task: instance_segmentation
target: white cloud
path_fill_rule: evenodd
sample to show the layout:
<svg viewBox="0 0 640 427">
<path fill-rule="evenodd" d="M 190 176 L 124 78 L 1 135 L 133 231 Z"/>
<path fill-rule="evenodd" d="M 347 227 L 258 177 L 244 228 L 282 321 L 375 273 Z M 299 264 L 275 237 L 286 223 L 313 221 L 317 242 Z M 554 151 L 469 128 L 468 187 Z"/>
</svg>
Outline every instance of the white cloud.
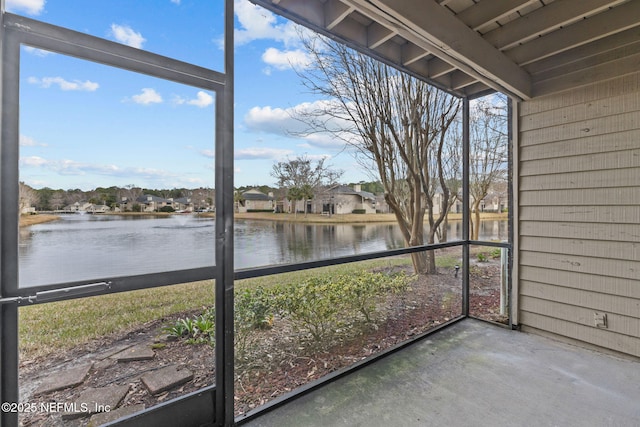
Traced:
<svg viewBox="0 0 640 427">
<path fill-rule="evenodd" d="M 136 103 L 144 105 L 148 105 L 152 104 L 161 103 L 163 102 L 161 95 L 152 88 L 143 88 L 141 94 L 136 95 L 132 96 L 132 100 Z"/>
<path fill-rule="evenodd" d="M 181 0 L 170 0 L 172 4 L 173 3 L 177 5 L 180 5 L 181 4 Z"/>
<path fill-rule="evenodd" d="M 339 129 L 349 126 L 347 122 L 342 122 L 326 113 L 325 118 L 319 113 L 330 108 L 331 101 L 318 100 L 318 101 L 301 103 L 295 106 L 284 109 L 280 108 L 273 108 L 269 106 L 251 108 L 244 118 L 244 122 L 250 130 L 290 136 L 293 134 L 299 134 L 308 129 L 308 125 L 299 119 L 306 113 L 313 113 L 315 120 L 327 123 L 334 123 L 334 128 Z"/>
<path fill-rule="evenodd" d="M 269 39 L 279 41 L 289 45 L 297 43 L 299 39 L 296 28 L 296 24 L 290 21 L 279 23 L 275 14 L 251 3 L 246 0 L 234 0 L 234 7 L 236 16 L 241 28 L 235 30 L 234 41 L 236 45 L 243 45 L 255 40 L 264 39 Z"/>
<path fill-rule="evenodd" d="M 257 107 L 257 106 L 250 109 L 244 118 L 244 122 L 248 128 L 254 131 L 264 132 L 282 135 L 286 135 L 295 129 L 300 130 L 300 123 L 292 117 L 293 109 L 272 108 L 271 106 Z"/>
<path fill-rule="evenodd" d="M 53 85 L 57 85 L 62 91 L 87 91 L 91 92 L 95 91 L 99 88 L 99 84 L 88 80 L 83 82 L 78 80 L 68 81 L 61 77 L 45 77 L 41 79 L 34 77 L 29 77 L 27 81 L 31 84 L 34 84 L 47 89 Z"/>
<path fill-rule="evenodd" d="M 206 149 L 208 150 L 204 150 L 200 151 L 200 154 L 205 157 L 210 158 L 215 158 L 215 152 L 214 150 Z"/>
<path fill-rule="evenodd" d="M 25 50 L 24 51 L 28 53 L 39 57 L 43 57 L 51 55 L 55 53 L 50 51 L 36 48 L 29 46 L 24 45 L 21 47 Z"/>
<path fill-rule="evenodd" d="M 38 142 L 34 139 L 25 135 L 20 134 L 19 139 L 19 145 L 27 147 L 28 146 L 32 147 L 36 146 L 45 147 L 48 145 L 45 143 L 40 143 Z"/>
<path fill-rule="evenodd" d="M 140 167 L 122 167 L 111 164 L 96 164 L 79 162 L 67 159 L 59 160 L 50 160 L 37 156 L 31 156 L 29 157 L 24 157 L 20 159 L 20 165 L 26 167 L 36 167 L 46 169 L 62 175 L 85 176 L 83 175 L 93 174 L 111 176 L 154 178 L 173 177 L 175 174 L 159 169 Z"/>
<path fill-rule="evenodd" d="M 214 100 L 213 96 L 212 96 L 206 92 L 202 91 L 198 91 L 195 99 L 186 100 L 182 98 L 177 96 L 174 98 L 174 102 L 179 105 L 185 104 L 190 105 L 196 106 L 200 108 L 204 108 L 209 106 L 213 104 Z"/>
<path fill-rule="evenodd" d="M 264 52 L 261 59 L 267 64 L 274 67 L 279 70 L 284 70 L 292 68 L 299 69 L 307 68 L 311 62 L 310 56 L 304 51 L 299 49 L 293 50 L 288 50 L 284 51 L 271 47 Z"/>
<path fill-rule="evenodd" d="M 6 0 L 6 10 L 10 12 L 24 12 L 31 15 L 39 15 L 43 11 L 45 4 L 45 0 Z"/>
<path fill-rule="evenodd" d="M 315 121 L 323 123 L 337 132 L 344 129 L 349 129 L 353 125 L 349 122 L 321 112 L 332 108 L 333 101 L 321 100 L 318 101 L 301 103 L 295 106 L 286 109 L 278 108 L 273 108 L 269 106 L 251 108 L 244 118 L 244 123 L 249 130 L 256 132 L 262 132 L 291 137 L 298 137 L 307 144 L 311 146 L 329 149 L 342 149 L 346 146 L 344 140 L 328 133 L 310 133 L 308 125 L 295 117 L 300 117 L 306 113 L 312 113 Z M 351 137 L 347 132 L 340 134 L 345 138 Z"/>
<path fill-rule="evenodd" d="M 111 35 L 119 42 L 126 45 L 136 48 L 140 49 L 143 45 L 146 40 L 139 32 L 134 31 L 131 27 L 125 25 L 111 24 Z"/>
<path fill-rule="evenodd" d="M 48 163 L 48 161 L 38 156 L 31 156 L 29 157 L 21 158 L 20 160 L 20 164 L 26 166 L 38 167 L 42 166 L 46 166 Z"/>
<path fill-rule="evenodd" d="M 289 156 L 295 153 L 291 150 L 274 148 L 264 147 L 252 147 L 248 148 L 235 150 L 234 158 L 237 160 L 265 159 L 282 160 Z"/>
</svg>

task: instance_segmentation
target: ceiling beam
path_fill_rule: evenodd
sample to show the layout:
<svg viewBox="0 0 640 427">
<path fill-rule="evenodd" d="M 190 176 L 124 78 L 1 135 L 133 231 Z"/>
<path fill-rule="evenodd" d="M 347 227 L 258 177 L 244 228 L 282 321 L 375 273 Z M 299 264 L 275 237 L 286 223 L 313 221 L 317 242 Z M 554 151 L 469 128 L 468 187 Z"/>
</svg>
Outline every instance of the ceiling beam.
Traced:
<svg viewBox="0 0 640 427">
<path fill-rule="evenodd" d="M 509 49 L 519 44 L 535 38 L 553 29 L 562 27 L 592 14 L 603 11 L 624 1 L 625 0 L 581 0 L 577 2 L 573 0 L 557 0 L 520 18 L 507 23 L 503 26 L 484 34 L 483 38 L 496 47 L 501 50 Z"/>
<path fill-rule="evenodd" d="M 460 12 L 456 17 L 466 24 L 466 25 L 475 30 L 489 23 L 497 20 L 516 11 L 529 4 L 537 2 L 540 0 L 493 0 L 488 2 L 484 1 L 478 3 Z"/>
<path fill-rule="evenodd" d="M 325 27 L 329 30 L 333 29 L 337 25 L 343 21 L 353 10 L 353 8 L 349 7 L 343 3 L 337 0 L 331 0 L 326 3 L 324 7 L 325 11 Z"/>
<path fill-rule="evenodd" d="M 557 54 L 588 43 L 640 25 L 640 1 L 632 1 L 599 14 L 543 36 L 505 52 L 514 62 L 520 65 L 525 65 Z"/>
<path fill-rule="evenodd" d="M 402 51 L 403 65 L 406 66 L 411 64 L 424 58 L 429 55 L 429 52 L 423 49 L 412 43 L 408 42 L 402 45 Z"/>
<path fill-rule="evenodd" d="M 594 57 L 613 54 L 627 46 L 634 45 L 640 43 L 640 27 L 636 27 L 608 37 L 570 50 L 558 56 L 558 55 L 535 62 L 524 67 L 533 77 L 535 81 L 539 80 L 541 75 L 548 74 L 558 73 L 557 68 L 563 68 L 562 74 L 575 63 L 577 68 L 582 64 L 590 61 Z"/>
<path fill-rule="evenodd" d="M 421 1 L 417 7 L 415 2 L 410 0 L 372 0 L 368 3 L 374 4 L 397 25 L 405 28 L 437 47 L 439 52 L 445 53 L 463 63 L 480 74 L 498 83 L 512 93 L 523 98 L 531 98 L 532 90 L 532 83 L 530 75 L 502 53 L 485 40 L 481 36 L 458 19 L 448 10 L 433 1 Z"/>
<path fill-rule="evenodd" d="M 381 25 L 374 22 L 367 27 L 367 31 L 368 47 L 374 49 L 383 44 L 387 41 L 394 37 L 397 33 L 392 31 L 385 27 Z"/>
</svg>

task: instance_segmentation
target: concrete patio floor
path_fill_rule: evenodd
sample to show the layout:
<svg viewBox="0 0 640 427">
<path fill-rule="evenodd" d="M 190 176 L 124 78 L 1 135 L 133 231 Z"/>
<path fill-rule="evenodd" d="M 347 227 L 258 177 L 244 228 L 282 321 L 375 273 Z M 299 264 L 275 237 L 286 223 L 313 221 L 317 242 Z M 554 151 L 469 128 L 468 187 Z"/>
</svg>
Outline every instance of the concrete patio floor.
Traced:
<svg viewBox="0 0 640 427">
<path fill-rule="evenodd" d="M 567 426 L 640 426 L 640 363 L 574 346 L 536 335 L 513 331 L 472 319 L 465 319 L 409 347 L 303 396 L 243 425 L 252 427 L 319 426 Z"/>
</svg>

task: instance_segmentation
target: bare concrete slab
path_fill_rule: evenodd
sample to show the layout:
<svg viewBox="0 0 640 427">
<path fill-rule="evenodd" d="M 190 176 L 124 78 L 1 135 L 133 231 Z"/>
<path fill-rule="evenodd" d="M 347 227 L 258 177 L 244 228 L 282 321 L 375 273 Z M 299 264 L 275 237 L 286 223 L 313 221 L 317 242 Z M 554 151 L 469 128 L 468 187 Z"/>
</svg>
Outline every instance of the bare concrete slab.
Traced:
<svg viewBox="0 0 640 427">
<path fill-rule="evenodd" d="M 71 419 L 81 417 L 86 417 L 99 412 L 108 412 L 115 409 L 125 397 L 129 390 L 129 385 L 112 385 L 107 387 L 95 388 L 89 388 L 82 392 L 75 401 L 70 402 L 74 407 L 68 412 L 62 415 L 62 419 Z"/>
<path fill-rule="evenodd" d="M 83 383 L 92 367 L 91 363 L 64 369 L 45 378 L 32 395 L 36 396 L 68 388 L 77 386 Z"/>
<path fill-rule="evenodd" d="M 86 427 L 97 427 L 107 423 L 109 423 L 118 419 L 141 411 L 145 409 L 145 404 L 137 404 L 135 405 L 127 406 L 106 412 L 102 412 L 94 415 L 92 415 Z"/>
<path fill-rule="evenodd" d="M 187 382 L 193 378 L 193 373 L 185 368 L 172 365 L 144 374 L 141 378 L 142 382 L 147 388 L 151 394 L 155 395 Z"/>
<path fill-rule="evenodd" d="M 150 360 L 155 357 L 155 353 L 148 344 L 140 344 L 126 349 L 120 352 L 115 354 L 111 357 L 115 359 L 119 362 L 128 362 L 146 360 Z"/>
<path fill-rule="evenodd" d="M 273 410 L 262 416 L 241 424 L 252 427 L 357 426 L 498 426 L 597 426 L 636 427 L 640 425 L 640 363 L 577 347 L 536 335 L 509 330 L 471 319 L 467 319 L 437 333 L 424 340 Z"/>
</svg>

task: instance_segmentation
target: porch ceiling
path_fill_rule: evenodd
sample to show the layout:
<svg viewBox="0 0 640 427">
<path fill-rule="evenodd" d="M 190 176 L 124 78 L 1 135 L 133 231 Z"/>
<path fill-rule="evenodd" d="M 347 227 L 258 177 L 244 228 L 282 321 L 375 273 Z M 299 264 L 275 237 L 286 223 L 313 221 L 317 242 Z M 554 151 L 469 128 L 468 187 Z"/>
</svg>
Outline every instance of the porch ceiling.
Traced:
<svg viewBox="0 0 640 427">
<path fill-rule="evenodd" d="M 640 61 L 640 2 L 629 0 L 317 0 L 249 0 L 255 3 L 315 30 L 338 39 L 362 51 L 409 72 L 459 96 L 473 97 L 495 90 L 523 99 L 577 85 L 586 78 L 585 73 L 605 73 L 603 66 L 614 61 L 617 74 L 636 70 Z"/>
</svg>

